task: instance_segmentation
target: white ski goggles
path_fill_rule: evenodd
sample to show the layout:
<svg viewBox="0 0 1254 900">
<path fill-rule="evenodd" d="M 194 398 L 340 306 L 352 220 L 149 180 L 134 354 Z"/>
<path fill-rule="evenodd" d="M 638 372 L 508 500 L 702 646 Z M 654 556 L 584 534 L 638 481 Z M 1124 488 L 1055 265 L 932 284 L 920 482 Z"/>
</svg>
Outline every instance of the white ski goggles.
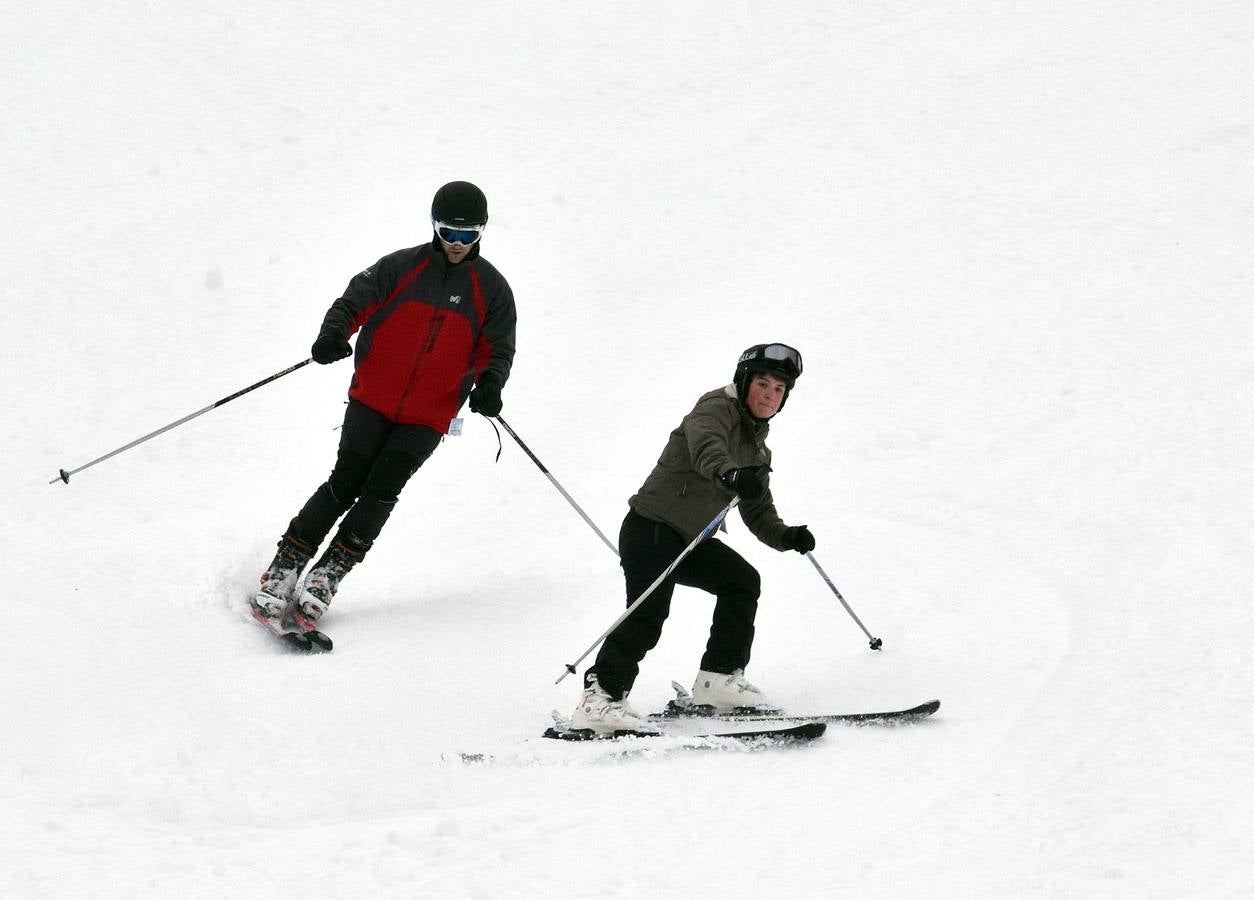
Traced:
<svg viewBox="0 0 1254 900">
<path fill-rule="evenodd" d="M 433 224 L 436 234 L 443 240 L 451 244 L 460 244 L 464 246 L 470 246 L 479 241 L 486 224 L 457 226 L 433 220 Z"/>
</svg>

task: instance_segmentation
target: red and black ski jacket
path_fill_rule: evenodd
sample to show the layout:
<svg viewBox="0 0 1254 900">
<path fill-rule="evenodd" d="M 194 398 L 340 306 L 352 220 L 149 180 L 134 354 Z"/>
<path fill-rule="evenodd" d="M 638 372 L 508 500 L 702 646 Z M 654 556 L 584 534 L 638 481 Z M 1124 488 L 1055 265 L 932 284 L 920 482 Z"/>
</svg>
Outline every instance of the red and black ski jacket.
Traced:
<svg viewBox="0 0 1254 900">
<path fill-rule="evenodd" d="M 352 278 L 343 296 L 333 303 L 323 319 L 320 334 L 337 334 L 347 338 L 359 330 L 354 357 L 355 371 L 348 395 L 399 424 L 421 424 L 445 435 L 476 381 L 489 377 L 503 386 L 508 378 L 515 350 L 516 312 L 512 292 L 504 277 L 480 255 L 477 244 L 463 262 L 451 265 L 439 248 L 430 243 L 391 253 Z"/>
</svg>

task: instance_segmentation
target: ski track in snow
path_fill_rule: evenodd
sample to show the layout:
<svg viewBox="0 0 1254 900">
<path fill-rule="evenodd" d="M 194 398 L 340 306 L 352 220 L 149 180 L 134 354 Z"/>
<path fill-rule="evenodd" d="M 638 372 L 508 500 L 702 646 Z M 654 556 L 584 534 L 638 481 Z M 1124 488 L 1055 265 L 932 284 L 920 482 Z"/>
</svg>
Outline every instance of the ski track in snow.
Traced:
<svg viewBox="0 0 1254 900">
<path fill-rule="evenodd" d="M 1059 599 L 1018 561 L 961 535 L 918 524 L 873 519 L 851 524 L 866 541 L 892 540 L 905 554 L 928 562 L 895 585 L 901 596 L 860 604 L 885 638 L 885 652 L 841 652 L 829 675 L 835 690 L 813 685 L 816 674 L 800 664 L 789 675 L 812 682 L 793 706 L 808 711 L 892 709 L 941 695 L 943 708 L 933 721 L 895 728 L 830 727 L 827 736 L 807 746 L 767 749 L 682 750 L 668 737 L 637 746 L 559 744 L 536 737 L 545 722 L 525 690 L 474 715 L 519 720 L 527 729 L 512 739 L 462 742 L 453 722 L 433 736 L 417 716 L 347 734 L 322 735 L 318 723 L 351 719 L 356 694 L 329 695 L 324 686 L 302 701 L 302 685 L 345 679 L 359 684 L 378 668 L 384 636 L 358 637 L 351 614 L 328 616 L 327 630 L 342 641 L 335 655 L 322 658 L 290 654 L 247 620 L 243 598 L 247 589 L 233 572 L 221 578 L 222 614 L 205 617 L 217 643 L 239 647 L 229 655 L 241 691 L 210 698 L 212 716 L 182 723 L 184 735 L 157 742 L 160 753 L 101 767 L 99 783 L 80 778 L 71 788 L 80 810 L 43 823 L 43 848 L 53 858 L 74 846 L 95 864 L 126 851 L 136 831 L 156 847 L 179 881 L 195 868 L 229 874 L 252 842 L 277 833 L 323 863 L 355 869 L 369 862 L 382 889 L 406 884 L 474 886 L 481 863 L 466 847 L 494 847 L 508 834 L 508 866 L 532 884 L 576 849 L 571 842 L 602 819 L 601 802 L 645 833 L 655 816 L 685 816 L 687 780 L 734 779 L 741 759 L 759 763 L 767 784 L 806 785 L 807 805 L 842 804 L 845 779 L 832 774 L 854 772 L 877 802 L 840 826 L 826 822 L 821 841 L 867 846 L 921 818 L 1000 737 L 1010 733 L 1047 683 L 1066 640 Z M 857 631 L 819 579 L 799 580 L 823 609 L 824 644 L 837 635 L 848 648 L 857 647 Z M 1002 670 L 945 665 L 948 648 L 969 642 L 974 630 L 984 645 L 998 647 Z M 313 774 L 271 777 L 264 761 L 298 751 Z M 999 606 L 978 595 L 995 583 L 1017 584 L 1017 605 Z M 208 655 L 184 674 L 189 690 L 214 678 L 217 661 Z M 270 680 L 277 689 L 270 704 L 250 699 L 247 685 Z M 392 773 L 382 781 L 352 762 L 365 753 Z M 961 613 L 965 604 L 1002 611 L 975 624 Z M 649 881 L 648 867 L 619 886 L 642 890 Z M 545 773 L 516 786 L 509 772 L 523 769 Z M 160 867 L 127 882 L 163 884 Z M 236 735 L 235 747 L 215 746 L 212 731 Z M 942 745 L 945 767 L 918 765 Z M 914 623 L 891 615 L 895 607 L 919 609 Z M 598 799 L 587 805 L 568 799 L 592 788 Z M 428 863 L 418 864 L 405 851 L 419 845 Z M 617 784 L 643 793 L 629 804 Z M 93 824 L 100 817 L 118 820 L 118 830 Z M 465 763 L 461 754 L 485 754 L 489 761 Z M 1032 629 L 1024 629 L 1024 610 L 1033 610 Z M 283 883 L 268 871 L 260 884 Z M 337 749 L 319 751 L 316 745 L 329 740 Z"/>
</svg>

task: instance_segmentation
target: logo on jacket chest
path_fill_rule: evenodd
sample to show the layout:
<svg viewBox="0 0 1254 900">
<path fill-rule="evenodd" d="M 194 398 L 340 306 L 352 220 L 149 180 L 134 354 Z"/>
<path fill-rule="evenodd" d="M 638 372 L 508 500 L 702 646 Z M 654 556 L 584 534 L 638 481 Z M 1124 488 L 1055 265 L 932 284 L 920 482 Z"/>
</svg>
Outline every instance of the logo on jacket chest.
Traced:
<svg viewBox="0 0 1254 900">
<path fill-rule="evenodd" d="M 461 300 L 462 299 L 460 295 L 450 295 L 447 301 L 451 304 L 456 305 L 460 304 Z"/>
</svg>

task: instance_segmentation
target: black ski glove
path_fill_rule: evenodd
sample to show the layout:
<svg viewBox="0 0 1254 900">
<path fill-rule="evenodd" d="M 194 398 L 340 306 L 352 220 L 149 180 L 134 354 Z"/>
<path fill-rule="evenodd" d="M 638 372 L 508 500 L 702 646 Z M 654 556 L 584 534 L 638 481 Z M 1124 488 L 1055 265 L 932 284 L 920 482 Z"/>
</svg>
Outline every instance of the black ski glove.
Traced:
<svg viewBox="0 0 1254 900">
<path fill-rule="evenodd" d="M 785 549 L 796 551 L 803 554 L 812 551 L 816 545 L 814 537 L 805 525 L 788 527 L 784 530 L 782 538 Z"/>
<path fill-rule="evenodd" d="M 314 342 L 311 349 L 311 355 L 315 362 L 321 365 L 330 364 L 351 355 L 352 350 L 348 340 L 338 334 L 328 333 L 322 333 Z"/>
<path fill-rule="evenodd" d="M 501 395 L 502 386 L 497 376 L 490 372 L 485 372 L 469 395 L 469 405 L 472 413 L 481 413 L 489 417 L 498 416 L 502 410 L 503 406 Z"/>
<path fill-rule="evenodd" d="M 765 464 L 754 467 L 745 467 L 728 470 L 719 477 L 723 484 L 738 494 L 742 499 L 752 500 L 762 496 L 765 492 L 765 485 L 763 479 L 769 468 Z"/>
</svg>

